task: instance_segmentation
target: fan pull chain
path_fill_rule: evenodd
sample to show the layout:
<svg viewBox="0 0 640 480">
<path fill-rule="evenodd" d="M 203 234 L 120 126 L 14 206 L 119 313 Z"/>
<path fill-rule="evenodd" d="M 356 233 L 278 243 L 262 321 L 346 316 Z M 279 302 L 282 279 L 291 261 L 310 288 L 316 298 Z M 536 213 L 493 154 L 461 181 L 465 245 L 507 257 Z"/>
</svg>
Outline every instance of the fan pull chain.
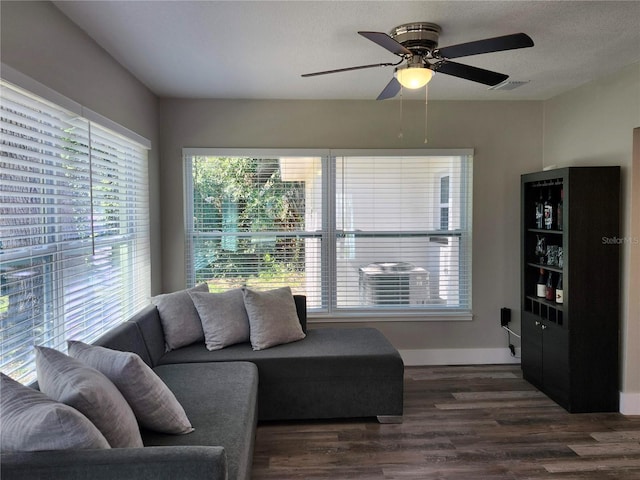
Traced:
<svg viewBox="0 0 640 480">
<path fill-rule="evenodd" d="M 403 88 L 401 85 L 400 92 L 400 114 L 399 121 L 400 125 L 398 137 L 400 139 L 401 145 L 403 141 Z"/>
<path fill-rule="evenodd" d="M 427 128 L 428 108 L 428 85 L 429 84 L 425 85 L 425 121 L 424 140 L 424 144 L 428 144 L 427 132 Z"/>
</svg>

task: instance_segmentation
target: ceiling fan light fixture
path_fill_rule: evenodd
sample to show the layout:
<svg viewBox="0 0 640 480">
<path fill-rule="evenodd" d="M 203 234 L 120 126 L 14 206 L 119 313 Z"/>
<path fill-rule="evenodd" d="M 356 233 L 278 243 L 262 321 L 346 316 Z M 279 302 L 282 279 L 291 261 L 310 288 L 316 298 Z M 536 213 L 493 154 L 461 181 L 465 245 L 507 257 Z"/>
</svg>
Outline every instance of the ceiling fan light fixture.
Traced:
<svg viewBox="0 0 640 480">
<path fill-rule="evenodd" d="M 396 70 L 395 74 L 398 81 L 404 88 L 413 89 L 417 89 L 425 86 L 432 78 L 434 73 L 431 69 L 424 67 L 409 67 Z"/>
</svg>

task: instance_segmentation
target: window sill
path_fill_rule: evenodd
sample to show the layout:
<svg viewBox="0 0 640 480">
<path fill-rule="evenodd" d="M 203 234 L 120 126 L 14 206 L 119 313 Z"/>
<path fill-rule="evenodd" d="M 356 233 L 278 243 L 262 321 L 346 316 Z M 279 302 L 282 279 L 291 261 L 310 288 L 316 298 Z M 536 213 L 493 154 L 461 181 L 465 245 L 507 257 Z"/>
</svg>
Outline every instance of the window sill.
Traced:
<svg viewBox="0 0 640 480">
<path fill-rule="evenodd" d="M 318 324 L 327 323 L 392 322 L 411 322 L 462 321 L 473 321 L 473 312 L 462 312 L 460 311 L 452 312 L 442 311 L 418 312 L 405 312 L 399 311 L 379 312 L 364 312 L 364 311 L 335 314 L 323 313 L 309 313 L 307 320 L 309 324 L 318 323 Z"/>
</svg>

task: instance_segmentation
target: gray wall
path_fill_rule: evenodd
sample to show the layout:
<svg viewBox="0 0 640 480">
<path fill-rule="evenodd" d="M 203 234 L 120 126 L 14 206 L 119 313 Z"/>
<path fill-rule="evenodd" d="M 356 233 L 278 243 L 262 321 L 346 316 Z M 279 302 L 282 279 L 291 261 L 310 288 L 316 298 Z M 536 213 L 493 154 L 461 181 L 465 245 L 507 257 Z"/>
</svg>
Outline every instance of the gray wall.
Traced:
<svg viewBox="0 0 640 480">
<path fill-rule="evenodd" d="M 635 64 L 596 82 L 590 83 L 546 101 L 544 105 L 544 166 L 620 165 L 622 169 L 622 228 L 621 237 L 628 240 L 621 246 L 622 262 L 622 324 L 621 335 L 622 357 L 622 391 L 632 396 L 636 414 L 640 411 L 640 324 L 639 307 L 640 297 L 637 291 L 632 293 L 629 287 L 631 277 L 640 277 L 640 264 L 631 262 L 631 258 L 639 258 L 637 253 L 632 257 L 632 249 L 640 249 L 640 240 L 632 230 L 631 222 L 632 214 L 637 224 L 640 211 L 632 211 L 631 206 L 634 198 L 637 206 L 640 192 L 631 188 L 633 175 L 640 176 L 640 158 L 633 165 L 633 129 L 640 126 L 640 64 Z"/>
<path fill-rule="evenodd" d="M 399 141 L 399 102 L 355 101 L 235 101 L 159 99 L 48 2 L 1 2 L 1 58 L 4 63 L 151 140 L 150 160 L 153 293 L 182 288 L 184 280 L 181 147 L 423 148 L 423 102 L 404 102 L 403 141 Z M 544 102 L 429 102 L 429 148 L 474 148 L 474 200 L 473 275 L 474 321 L 470 322 L 386 322 L 373 324 L 385 332 L 397 347 L 406 351 L 440 351 L 449 349 L 462 355 L 465 349 L 480 351 L 505 348 L 505 333 L 496 326 L 500 306 L 514 308 L 514 325 L 518 324 L 519 293 L 519 174 L 539 170 L 545 165 L 619 164 L 623 166 L 623 235 L 629 234 L 632 195 L 630 178 L 640 167 L 631 172 L 631 129 L 640 125 L 640 66 L 632 66 L 605 79 Z M 624 262 L 623 280 L 623 392 L 640 392 L 640 319 L 628 312 L 638 312 L 638 296 L 629 295 L 628 280 L 640 276 L 640 265 L 630 265 L 631 245 L 623 248 Z"/>
<path fill-rule="evenodd" d="M 469 361 L 498 360 L 493 349 L 502 349 L 507 361 L 506 335 L 498 323 L 500 306 L 519 309 L 519 198 L 520 174 L 540 170 L 542 163 L 542 102 L 435 102 L 429 102 L 429 148 L 474 148 L 473 279 L 473 321 L 391 322 L 374 322 L 374 326 L 382 330 L 399 349 L 414 351 L 416 360 L 440 361 L 422 350 L 457 350 L 457 358 Z M 184 287 L 183 187 L 179 179 L 183 178 L 181 149 L 185 147 L 312 148 L 424 148 L 424 102 L 405 102 L 403 106 L 403 142 L 399 138 L 399 101 L 285 101 L 160 99 L 162 220 L 164 277 L 163 290 L 172 291 Z M 463 352 L 459 349 L 470 349 L 477 352 Z M 516 325 L 519 317 L 514 310 Z"/>
<path fill-rule="evenodd" d="M 158 102 L 156 96 L 142 84 L 49 2 L 15 2 L 3 0 L 0 4 L 1 30 L 0 45 L 0 57 L 2 62 L 52 89 L 150 140 L 152 145 L 149 155 L 151 241 L 152 293 L 160 293 L 161 277 L 160 212 L 159 206 Z"/>
</svg>

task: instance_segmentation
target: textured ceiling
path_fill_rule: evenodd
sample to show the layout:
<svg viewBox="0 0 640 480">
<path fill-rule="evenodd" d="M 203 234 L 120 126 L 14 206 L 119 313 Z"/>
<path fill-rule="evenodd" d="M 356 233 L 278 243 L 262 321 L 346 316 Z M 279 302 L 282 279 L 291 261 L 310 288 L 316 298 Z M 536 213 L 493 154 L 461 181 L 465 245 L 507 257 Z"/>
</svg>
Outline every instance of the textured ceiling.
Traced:
<svg viewBox="0 0 640 480">
<path fill-rule="evenodd" d="M 640 1 L 325 1 L 54 1 L 55 5 L 134 75 L 159 96 L 197 98 L 296 99 L 374 99 L 392 77 L 393 67 L 370 69 L 302 79 L 302 73 L 374 63 L 395 61 L 397 57 L 357 34 L 358 30 L 388 32 L 397 25 L 419 20 L 441 25 L 440 47 L 518 32 L 526 32 L 535 42 L 534 48 L 486 54 L 456 59 L 463 63 L 508 74 L 511 80 L 530 82 L 514 90 L 490 91 L 486 86 L 438 73 L 429 86 L 429 98 L 439 100 L 480 100 L 545 99 L 640 61 Z M 405 92 L 405 98 L 420 98 L 425 92 Z"/>
</svg>

